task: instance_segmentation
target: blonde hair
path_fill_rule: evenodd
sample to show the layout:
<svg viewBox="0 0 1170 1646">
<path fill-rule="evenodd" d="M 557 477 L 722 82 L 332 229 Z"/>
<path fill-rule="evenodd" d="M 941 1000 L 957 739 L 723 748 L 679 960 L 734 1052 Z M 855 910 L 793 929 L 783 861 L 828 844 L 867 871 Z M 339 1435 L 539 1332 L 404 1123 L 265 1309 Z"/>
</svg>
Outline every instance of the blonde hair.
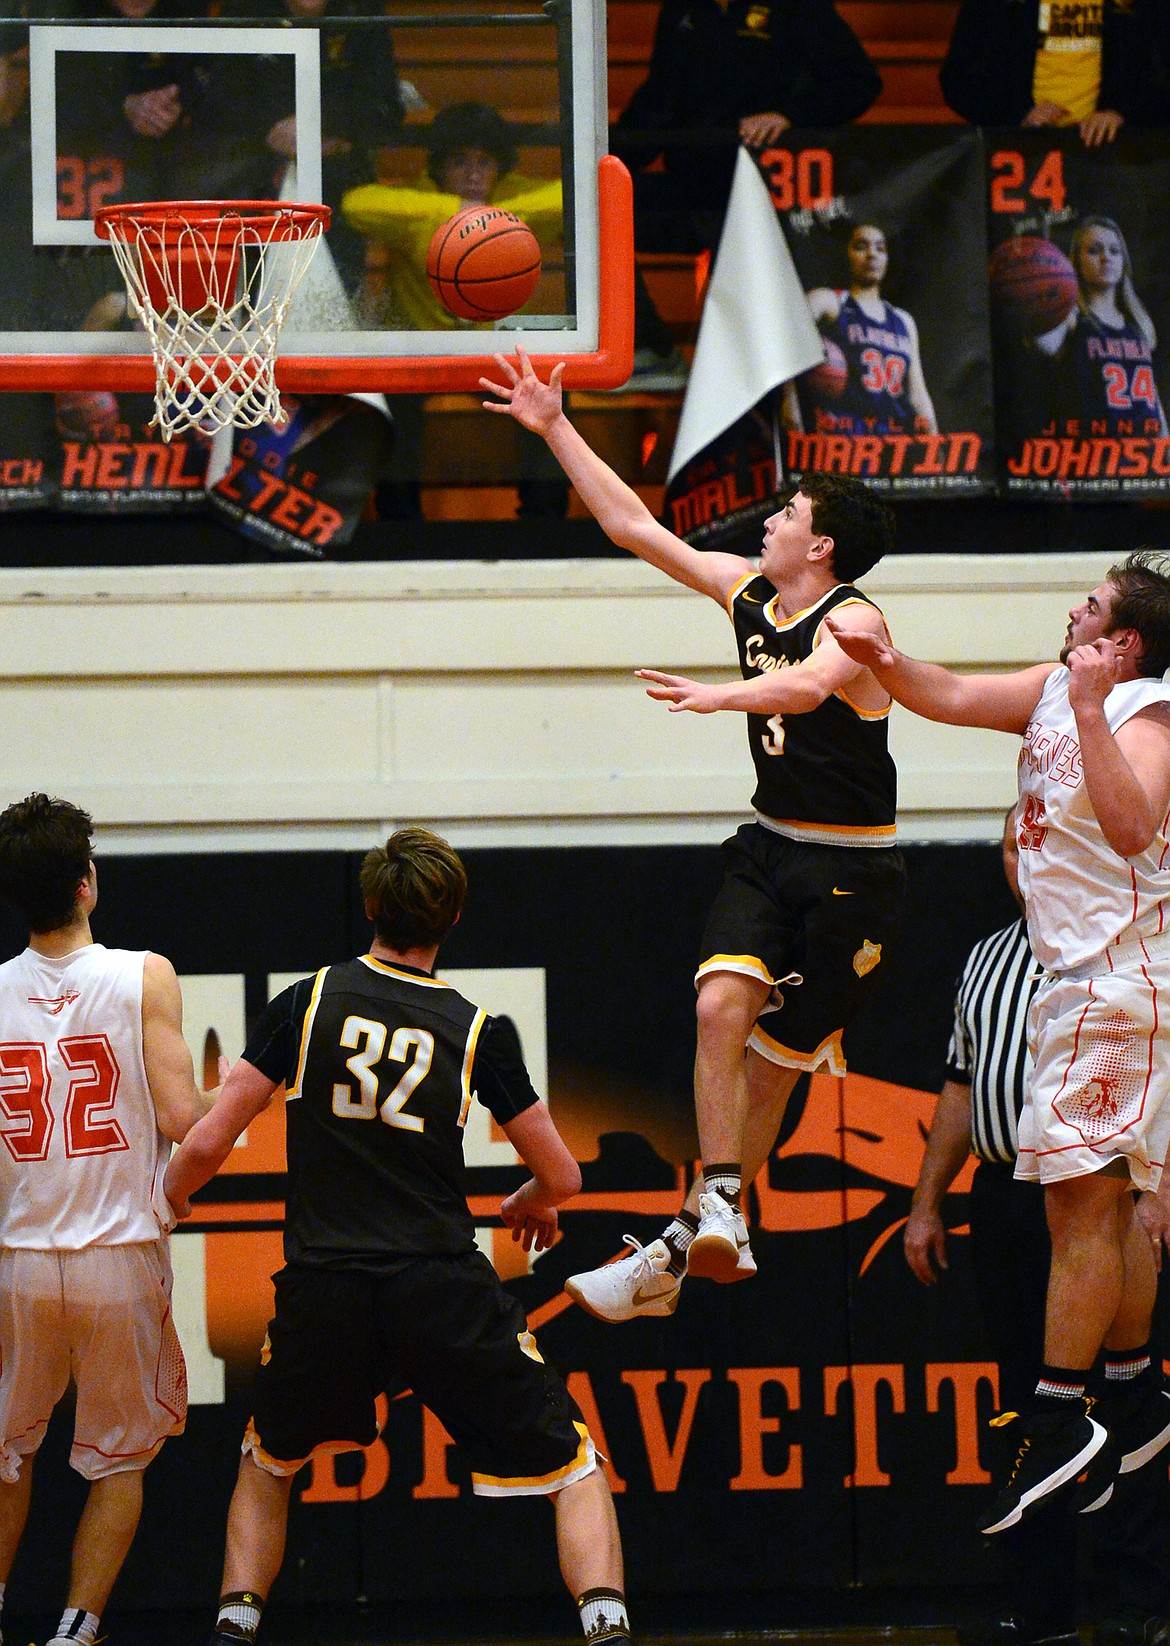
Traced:
<svg viewBox="0 0 1170 1646">
<path fill-rule="evenodd" d="M 1090 214 L 1080 221 L 1073 233 L 1070 250 L 1072 263 L 1078 279 L 1078 308 L 1087 316 L 1091 314 L 1084 297 L 1079 258 L 1085 240 L 1092 229 L 1100 228 L 1112 233 L 1118 238 L 1123 258 L 1123 273 L 1117 288 L 1117 304 L 1142 333 L 1147 344 L 1152 350 L 1157 344 L 1156 328 L 1149 313 L 1136 294 L 1132 279 L 1132 266 L 1125 237 L 1115 220 L 1100 214 Z"/>
<path fill-rule="evenodd" d="M 395 831 L 384 844 L 365 854 L 359 877 L 361 892 L 379 940 L 396 952 L 428 947 L 442 941 L 457 922 L 466 898 L 467 874 L 459 857 L 446 840 L 422 826 L 408 826 Z"/>
</svg>

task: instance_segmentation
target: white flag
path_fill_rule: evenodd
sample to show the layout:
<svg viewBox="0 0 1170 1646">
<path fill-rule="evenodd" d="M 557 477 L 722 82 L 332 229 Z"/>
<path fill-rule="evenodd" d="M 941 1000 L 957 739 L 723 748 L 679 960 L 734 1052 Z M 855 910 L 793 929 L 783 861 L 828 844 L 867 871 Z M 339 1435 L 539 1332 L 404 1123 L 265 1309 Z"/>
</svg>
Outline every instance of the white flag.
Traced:
<svg viewBox="0 0 1170 1646">
<path fill-rule="evenodd" d="M 745 149 L 739 149 L 728 208 L 710 282 L 668 474 L 668 482 L 689 461 L 750 410 L 773 388 L 821 362 L 825 353 L 763 178 Z"/>
</svg>

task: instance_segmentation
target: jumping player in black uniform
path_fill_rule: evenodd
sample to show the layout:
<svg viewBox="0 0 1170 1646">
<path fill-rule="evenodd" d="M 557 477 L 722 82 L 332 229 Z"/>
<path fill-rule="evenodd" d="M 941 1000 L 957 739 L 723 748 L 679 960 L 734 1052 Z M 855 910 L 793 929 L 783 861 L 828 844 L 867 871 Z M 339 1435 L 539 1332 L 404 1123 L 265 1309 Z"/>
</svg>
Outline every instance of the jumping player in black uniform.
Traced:
<svg viewBox="0 0 1170 1646">
<path fill-rule="evenodd" d="M 165 1192 L 180 1217 L 279 1085 L 286 1086 L 288 1176 L 284 1267 L 276 1277 L 276 1304 L 231 1508 L 215 1646 L 252 1642 L 283 1557 L 291 1481 L 316 1446 L 368 1446 L 376 1437 L 375 1400 L 382 1391 L 411 1388 L 470 1456 L 474 1491 L 489 1496 L 546 1494 L 554 1498 L 561 1568 L 590 1642 L 628 1640 L 620 1540 L 609 1489 L 580 1411 L 562 1379 L 541 1360 L 523 1311 L 476 1247 L 465 1187 L 462 1133 L 473 1094 L 489 1109 L 534 1175 L 501 1204 L 502 1219 L 527 1249 L 548 1247 L 557 1233 L 557 1206 L 580 1189 L 580 1172 L 528 1078 L 512 1024 L 489 1016 L 431 974 L 439 945 L 460 916 L 466 890 L 464 867 L 448 843 L 424 828 L 402 828 L 363 861 L 360 886 L 377 937 L 366 956 L 325 969 L 279 994 L 264 1011 L 215 1106 L 168 1165 Z"/>
<path fill-rule="evenodd" d="M 544 437 L 585 503 L 615 543 L 727 608 L 735 626 L 744 685 L 711 687 L 643 669 L 651 695 L 684 710 L 751 709 L 750 681 L 765 675 L 777 696 L 768 713 L 748 715 L 749 740 L 758 778 L 753 804 L 758 818 L 725 843 L 726 877 L 708 920 L 697 977 L 696 1113 L 703 1167 L 684 1208 L 657 1241 L 595 1271 L 570 1277 L 567 1289 L 581 1305 L 607 1321 L 673 1313 L 685 1272 L 731 1282 L 755 1273 L 739 1192 L 766 1163 L 797 1076 L 822 1064 L 843 1073 L 841 1033 L 867 996 L 898 926 L 905 873 L 895 842 L 895 775 L 885 742 L 889 699 L 866 669 L 854 666 L 822 624 L 830 610 L 844 628 L 886 634 L 880 610 L 848 582 L 871 568 L 893 541 L 892 512 L 856 479 L 815 475 L 766 522 L 760 565 L 739 556 L 695 550 L 656 521 L 636 494 L 588 447 L 561 412 L 560 365 L 544 385 L 521 350 L 516 363 L 496 356 L 504 382 L 480 381 L 501 398 L 494 406 Z"/>
</svg>

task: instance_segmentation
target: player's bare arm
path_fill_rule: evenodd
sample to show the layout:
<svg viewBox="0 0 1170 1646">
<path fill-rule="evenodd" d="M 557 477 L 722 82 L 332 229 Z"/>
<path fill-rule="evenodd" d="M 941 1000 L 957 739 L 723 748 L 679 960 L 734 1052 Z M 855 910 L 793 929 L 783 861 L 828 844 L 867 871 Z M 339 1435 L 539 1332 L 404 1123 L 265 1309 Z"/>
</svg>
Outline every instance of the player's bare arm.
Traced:
<svg viewBox="0 0 1170 1646">
<path fill-rule="evenodd" d="M 1105 718 L 1104 702 L 1119 678 L 1120 658 L 1115 644 L 1106 637 L 1076 648 L 1068 656 L 1070 705 L 1076 718 L 1085 785 L 1095 815 L 1108 844 L 1125 859 L 1148 848 L 1170 804 L 1170 711 L 1162 704 L 1149 705 L 1112 733 Z"/>
<path fill-rule="evenodd" d="M 543 1250 L 555 1241 L 558 1224 L 557 1207 L 580 1191 L 581 1181 L 580 1169 L 557 1130 L 545 1103 L 539 1100 L 503 1126 L 503 1130 L 534 1176 L 503 1200 L 500 1210 L 503 1222 L 525 1249 Z"/>
<path fill-rule="evenodd" d="M 907 382 L 907 395 L 911 406 L 924 432 L 938 433 L 937 417 L 927 385 L 922 365 L 918 331 L 916 323 L 911 315 L 905 310 L 899 310 L 907 329 L 912 346 Z"/>
<path fill-rule="evenodd" d="M 1022 735 L 1040 698 L 1046 680 L 1058 665 L 1050 663 L 1004 675 L 959 675 L 939 665 L 911 658 L 900 651 L 884 636 L 845 627 L 830 614 L 824 624 L 848 656 L 865 665 L 895 701 L 923 717 L 941 723 L 979 727 Z"/>
<path fill-rule="evenodd" d="M 888 705 L 888 695 L 878 687 L 867 669 L 849 657 L 822 623 L 813 655 L 794 665 L 744 680 L 708 684 L 651 669 L 636 670 L 638 677 L 649 682 L 648 696 L 669 703 L 671 712 L 688 711 L 702 713 L 729 710 L 753 713 L 804 713 L 813 710 L 842 688 L 864 680 L 874 694 L 873 710 L 880 712 Z M 837 608 L 842 626 L 854 631 L 885 635 L 884 621 L 878 609 L 862 602 Z"/>
<path fill-rule="evenodd" d="M 564 414 L 561 389 L 563 362 L 554 366 L 547 384 L 538 377 L 525 350 L 518 348 L 515 361 L 501 355 L 495 356 L 503 382 L 481 377 L 481 386 L 500 398 L 484 402 L 485 409 L 510 416 L 544 438 L 582 500 L 612 541 L 681 583 L 724 604 L 735 585 L 755 570 L 754 564 L 741 556 L 697 551 L 659 523 L 639 497 L 589 446 Z"/>
<path fill-rule="evenodd" d="M 229 1156 L 239 1136 L 270 1101 L 277 1084 L 241 1057 L 231 1068 L 212 1107 L 190 1130 L 169 1162 L 164 1181 L 164 1194 L 180 1219 L 189 1215 L 191 1195 L 212 1178 Z"/>
<path fill-rule="evenodd" d="M 142 1008 L 143 1054 L 148 1084 L 153 1099 L 159 1128 L 172 1142 L 179 1142 L 214 1103 L 217 1091 L 202 1092 L 196 1083 L 192 1058 L 182 1034 L 182 995 L 173 964 L 160 954 L 148 953 L 144 962 Z"/>
</svg>

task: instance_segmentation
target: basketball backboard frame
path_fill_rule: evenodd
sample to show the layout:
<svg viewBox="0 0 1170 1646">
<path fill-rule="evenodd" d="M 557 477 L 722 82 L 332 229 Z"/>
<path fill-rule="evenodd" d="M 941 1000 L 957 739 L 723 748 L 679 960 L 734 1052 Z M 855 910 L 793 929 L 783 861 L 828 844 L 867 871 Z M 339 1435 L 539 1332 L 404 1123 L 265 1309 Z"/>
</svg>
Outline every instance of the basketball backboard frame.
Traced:
<svg viewBox="0 0 1170 1646">
<path fill-rule="evenodd" d="M 403 332 L 339 329 L 325 334 L 297 330 L 295 310 L 285 331 L 277 368 L 277 383 L 289 392 L 314 393 L 476 391 L 481 376 L 494 372 L 494 355 L 523 346 L 540 365 L 565 360 L 565 386 L 584 389 L 613 387 L 628 379 L 633 357 L 633 260 L 632 187 L 624 165 L 604 152 L 607 127 L 604 10 L 600 0 L 569 0 L 572 67 L 561 100 L 572 118 L 571 176 L 565 179 L 566 213 L 572 212 L 576 301 L 570 316 L 513 316 L 489 331 Z M 83 247 L 97 243 L 90 219 L 65 224 L 56 218 L 54 63 L 62 51 L 286 52 L 295 67 L 298 142 L 295 199 L 317 202 L 321 195 L 316 30 L 248 27 L 225 30 L 218 24 L 84 26 L 40 22 L 30 26 L 30 108 L 33 245 Z M 0 331 L 0 389 L 34 391 L 77 389 L 147 392 L 154 387 L 154 363 L 140 331 Z"/>
</svg>

